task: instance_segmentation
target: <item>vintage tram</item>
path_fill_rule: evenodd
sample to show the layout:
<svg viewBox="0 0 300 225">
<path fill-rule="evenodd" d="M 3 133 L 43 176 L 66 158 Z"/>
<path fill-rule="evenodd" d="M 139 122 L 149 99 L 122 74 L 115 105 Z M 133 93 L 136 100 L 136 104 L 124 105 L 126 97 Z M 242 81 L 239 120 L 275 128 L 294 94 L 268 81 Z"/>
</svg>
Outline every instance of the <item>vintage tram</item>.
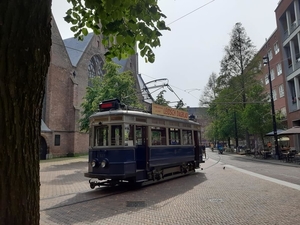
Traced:
<svg viewBox="0 0 300 225">
<path fill-rule="evenodd" d="M 88 172 L 83 175 L 90 178 L 89 182 L 92 189 L 99 185 L 111 186 L 123 183 L 138 185 L 144 183 L 158 182 L 158 181 L 183 175 L 194 172 L 203 162 L 202 157 L 202 151 L 200 147 L 200 124 L 190 119 L 187 112 L 155 104 L 152 104 L 151 113 L 133 110 L 130 110 L 121 104 L 118 98 L 101 102 L 99 105 L 100 111 L 90 117 L 90 131 Z"/>
</svg>

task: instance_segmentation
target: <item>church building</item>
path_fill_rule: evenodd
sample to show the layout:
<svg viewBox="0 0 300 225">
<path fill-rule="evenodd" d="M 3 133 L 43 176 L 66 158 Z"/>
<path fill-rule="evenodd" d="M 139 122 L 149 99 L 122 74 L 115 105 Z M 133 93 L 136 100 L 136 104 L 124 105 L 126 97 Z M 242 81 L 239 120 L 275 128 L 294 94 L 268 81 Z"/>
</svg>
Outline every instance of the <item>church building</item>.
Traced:
<svg viewBox="0 0 300 225">
<path fill-rule="evenodd" d="M 46 81 L 46 87 L 43 105 L 41 133 L 41 138 L 40 159 L 44 159 L 63 156 L 72 156 L 75 154 L 88 153 L 88 134 L 80 131 L 78 122 L 81 116 L 81 104 L 86 93 L 86 89 L 89 84 L 89 79 L 96 76 L 104 76 L 102 68 L 105 61 L 104 55 L 106 50 L 102 43 L 103 36 L 90 33 L 81 41 L 71 38 L 63 40 L 53 17 L 52 24 L 52 37 L 51 60 Z M 125 60 L 114 60 L 117 64 L 121 65 L 121 72 L 131 70 L 135 80 L 138 98 L 142 101 L 140 82 L 140 76 L 138 76 L 138 57 L 137 54 Z"/>
</svg>

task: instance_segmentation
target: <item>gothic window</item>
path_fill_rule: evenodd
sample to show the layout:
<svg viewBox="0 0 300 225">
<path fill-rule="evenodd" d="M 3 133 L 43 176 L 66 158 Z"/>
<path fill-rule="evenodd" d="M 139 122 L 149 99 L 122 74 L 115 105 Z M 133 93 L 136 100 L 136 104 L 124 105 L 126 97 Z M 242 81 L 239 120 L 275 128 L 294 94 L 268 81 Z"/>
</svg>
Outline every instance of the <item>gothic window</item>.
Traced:
<svg viewBox="0 0 300 225">
<path fill-rule="evenodd" d="M 88 76 L 89 82 L 88 80 L 88 85 L 91 86 L 91 82 L 90 79 L 95 77 L 98 76 L 103 76 L 104 74 L 103 68 L 104 62 L 100 56 L 101 55 L 94 55 L 91 59 L 88 66 Z"/>
</svg>

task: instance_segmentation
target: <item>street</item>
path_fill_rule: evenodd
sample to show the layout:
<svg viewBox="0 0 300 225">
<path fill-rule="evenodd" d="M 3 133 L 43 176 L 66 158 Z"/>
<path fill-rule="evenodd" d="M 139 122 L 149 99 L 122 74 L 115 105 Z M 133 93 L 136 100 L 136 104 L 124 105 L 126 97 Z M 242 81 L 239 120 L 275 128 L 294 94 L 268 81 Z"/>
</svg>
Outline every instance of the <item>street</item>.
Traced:
<svg viewBox="0 0 300 225">
<path fill-rule="evenodd" d="M 91 190 L 89 186 L 88 179 L 82 176 L 87 166 L 87 157 L 72 158 L 64 160 L 53 160 L 45 161 L 40 164 L 41 176 L 40 224 L 164 224 L 298 224 L 300 220 L 299 208 L 300 204 L 299 192 L 300 188 L 297 176 L 300 172 L 300 165 L 276 164 L 259 160 L 252 160 L 250 156 L 238 156 L 234 154 L 227 154 L 219 155 L 215 152 L 208 152 L 206 162 L 202 164 L 203 170 L 198 170 L 195 174 L 144 187 L 139 189 L 113 188 L 98 188 Z"/>
</svg>

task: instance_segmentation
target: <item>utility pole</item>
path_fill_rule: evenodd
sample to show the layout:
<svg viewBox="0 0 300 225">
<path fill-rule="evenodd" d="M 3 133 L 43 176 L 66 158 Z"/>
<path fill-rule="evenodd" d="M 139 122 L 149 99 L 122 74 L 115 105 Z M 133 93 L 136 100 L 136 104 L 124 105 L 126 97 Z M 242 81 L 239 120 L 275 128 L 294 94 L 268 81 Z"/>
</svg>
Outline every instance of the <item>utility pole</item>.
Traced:
<svg viewBox="0 0 300 225">
<path fill-rule="evenodd" d="M 268 76 L 270 87 L 271 106 L 272 110 L 273 128 L 274 137 L 275 141 L 275 158 L 278 159 L 279 159 L 279 154 L 277 130 L 277 126 L 276 122 L 275 111 L 273 95 L 272 84 L 270 70 L 269 56 L 267 55 L 264 57 L 263 58 L 264 62 L 263 63 L 268 65 Z"/>
</svg>

